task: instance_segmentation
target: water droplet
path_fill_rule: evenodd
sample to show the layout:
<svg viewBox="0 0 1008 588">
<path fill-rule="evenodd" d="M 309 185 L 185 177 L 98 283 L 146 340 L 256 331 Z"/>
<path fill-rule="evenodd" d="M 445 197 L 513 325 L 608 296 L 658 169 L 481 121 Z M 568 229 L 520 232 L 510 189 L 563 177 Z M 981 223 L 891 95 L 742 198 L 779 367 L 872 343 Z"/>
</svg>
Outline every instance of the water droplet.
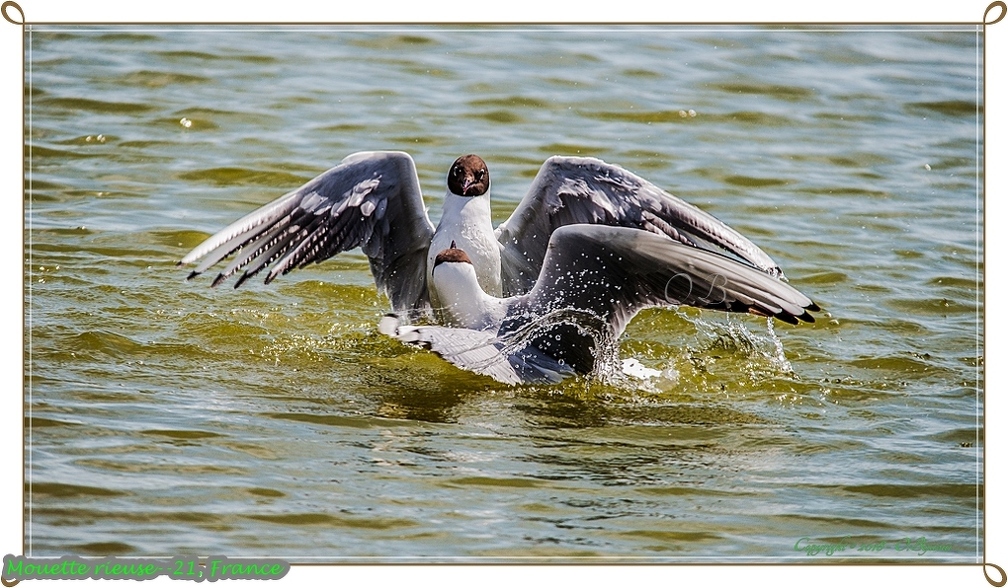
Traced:
<svg viewBox="0 0 1008 588">
<path fill-rule="evenodd" d="M 696 117 L 696 111 L 692 109 L 691 108 L 688 112 L 689 117 L 692 118 Z"/>
<path fill-rule="evenodd" d="M 929 171 L 931 170 L 931 166 L 930 165 L 926 163 L 924 166 L 925 170 Z"/>
<path fill-rule="evenodd" d="M 190 119 L 183 117 L 179 122 L 181 126 L 186 127 L 184 128 L 189 128 L 192 126 L 192 122 Z"/>
</svg>

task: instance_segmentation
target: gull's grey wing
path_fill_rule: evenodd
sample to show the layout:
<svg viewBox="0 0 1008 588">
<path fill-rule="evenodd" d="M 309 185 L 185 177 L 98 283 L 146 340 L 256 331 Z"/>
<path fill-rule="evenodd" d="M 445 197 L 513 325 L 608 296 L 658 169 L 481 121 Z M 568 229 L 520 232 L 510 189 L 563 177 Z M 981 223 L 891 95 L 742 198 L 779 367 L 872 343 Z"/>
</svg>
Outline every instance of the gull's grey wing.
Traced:
<svg viewBox="0 0 1008 588">
<path fill-rule="evenodd" d="M 210 237 L 183 258 L 180 263 L 187 264 L 203 260 L 188 277 L 193 278 L 233 253 L 235 259 L 213 280 L 214 287 L 241 270 L 235 288 L 268 266 L 272 266 L 265 279 L 266 283 L 294 269 L 322 261 L 338 253 L 360 247 L 368 257 L 377 286 L 387 294 L 396 311 L 429 307 L 426 283 L 426 254 L 435 230 L 425 210 L 414 162 L 408 154 L 400 152 L 360 152 L 347 157 L 338 165 L 291 192 L 243 217 Z"/>
<path fill-rule="evenodd" d="M 501 246 L 503 290 L 506 296 L 527 293 L 537 280 L 551 234 L 559 227 L 572 224 L 596 224 L 637 228 L 668 236 L 675 241 L 696 247 L 713 250 L 733 256 L 775 277 L 784 276 L 777 264 L 754 243 L 715 217 L 663 190 L 623 168 L 592 158 L 553 156 L 544 163 L 526 195 L 511 216 L 495 230 Z"/>
<path fill-rule="evenodd" d="M 562 311 L 579 313 L 595 318 L 609 337 L 618 337 L 632 317 L 641 309 L 652 306 L 688 305 L 700 308 L 749 313 L 776 318 L 792 324 L 815 321 L 808 311 L 818 311 L 819 307 L 807 297 L 788 284 L 764 272 L 725 256 L 691 246 L 651 232 L 628 228 L 593 225 L 569 225 L 557 229 L 551 237 L 541 273 L 535 287 L 514 306 L 513 316 L 550 316 Z"/>
</svg>

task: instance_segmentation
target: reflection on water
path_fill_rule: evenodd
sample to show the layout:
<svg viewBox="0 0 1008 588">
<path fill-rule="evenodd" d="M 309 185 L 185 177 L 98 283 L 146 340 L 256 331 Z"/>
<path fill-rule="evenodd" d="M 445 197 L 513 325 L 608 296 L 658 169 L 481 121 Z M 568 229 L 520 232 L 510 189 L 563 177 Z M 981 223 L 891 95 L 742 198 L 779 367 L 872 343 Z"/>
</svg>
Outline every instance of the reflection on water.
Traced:
<svg viewBox="0 0 1008 588">
<path fill-rule="evenodd" d="M 908 535 L 955 546 L 919 557 L 892 549 L 872 556 L 885 560 L 977 562 L 981 443 L 977 412 L 984 364 L 979 349 L 981 271 L 977 174 L 977 30 L 970 27 L 816 30 L 715 27 L 428 28 L 295 27 L 268 29 L 31 26 L 31 61 L 26 279 L 32 348 L 26 366 L 29 454 L 27 554 L 273 556 L 298 561 L 510 561 L 514 558 L 612 557 L 653 561 L 791 561 L 798 537 L 896 541 Z M 494 222 L 508 218 L 544 159 L 552 154 L 593 155 L 627 168 L 718 216 L 762 246 L 824 311 L 814 324 L 798 327 L 689 309 L 645 311 L 629 326 L 618 354 L 660 374 L 651 378 L 574 379 L 557 386 L 506 387 L 381 336 L 375 328 L 388 303 L 376 293 L 365 256 L 356 252 L 238 291 L 185 280 L 176 260 L 226 223 L 316 176 L 353 151 L 402 148 L 414 156 L 431 215 L 437 219 L 447 165 L 462 153 L 479 152 L 494 170 Z"/>
</svg>

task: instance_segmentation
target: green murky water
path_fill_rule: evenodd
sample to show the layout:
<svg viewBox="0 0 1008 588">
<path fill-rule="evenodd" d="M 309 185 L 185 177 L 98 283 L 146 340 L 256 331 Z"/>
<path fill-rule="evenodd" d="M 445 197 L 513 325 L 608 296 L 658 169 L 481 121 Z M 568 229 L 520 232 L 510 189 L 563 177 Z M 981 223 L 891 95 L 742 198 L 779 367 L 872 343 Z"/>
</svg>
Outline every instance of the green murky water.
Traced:
<svg viewBox="0 0 1008 588">
<path fill-rule="evenodd" d="M 295 561 L 806 561 L 797 540 L 887 542 L 887 550 L 870 555 L 848 551 L 848 559 L 978 562 L 981 543 L 982 296 L 977 75 L 979 33 L 974 27 L 799 30 L 719 28 L 284 28 L 32 26 L 27 41 L 26 305 L 30 346 L 26 368 L 26 554 L 276 556 Z M 642 312 L 624 337 L 622 355 L 664 372 L 656 379 L 605 384 L 581 380 L 554 387 L 505 388 L 381 337 L 374 328 L 388 305 L 375 291 L 364 257 L 357 251 L 264 285 L 210 290 L 207 281 L 188 282 L 175 261 L 222 225 L 326 170 L 352 151 L 401 148 L 414 155 L 433 218 L 438 216 L 446 168 L 460 153 L 479 152 L 493 172 L 496 222 L 506 219 L 544 159 L 555 153 L 592 155 L 622 165 L 708 210 L 757 241 L 826 312 L 813 326 L 792 327 L 686 309 Z M 902 539 L 922 537 L 947 548 L 922 555 L 897 548 Z"/>
</svg>

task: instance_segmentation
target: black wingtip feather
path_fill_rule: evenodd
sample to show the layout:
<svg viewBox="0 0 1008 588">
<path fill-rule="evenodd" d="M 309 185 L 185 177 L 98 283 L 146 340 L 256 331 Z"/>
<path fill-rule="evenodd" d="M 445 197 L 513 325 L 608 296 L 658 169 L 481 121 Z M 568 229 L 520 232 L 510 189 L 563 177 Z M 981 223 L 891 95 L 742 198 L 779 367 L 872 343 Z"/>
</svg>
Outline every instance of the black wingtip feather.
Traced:
<svg viewBox="0 0 1008 588">
<path fill-rule="evenodd" d="M 247 279 L 251 277 L 251 276 L 248 272 L 244 272 L 236 281 L 233 287 L 234 289 L 238 289 Z"/>
<path fill-rule="evenodd" d="M 793 315 L 789 313 L 781 313 L 776 315 L 776 318 L 783 321 L 796 326 L 799 322 L 798 318 Z"/>
<path fill-rule="evenodd" d="M 200 275 L 199 272 L 194 271 L 190 271 L 192 272 L 186 277 L 187 282 L 192 280 L 199 275 Z"/>
<path fill-rule="evenodd" d="M 226 276 L 222 273 L 219 273 L 212 283 L 211 284 L 211 288 L 217 287 L 221 283 L 226 280 Z"/>
</svg>

